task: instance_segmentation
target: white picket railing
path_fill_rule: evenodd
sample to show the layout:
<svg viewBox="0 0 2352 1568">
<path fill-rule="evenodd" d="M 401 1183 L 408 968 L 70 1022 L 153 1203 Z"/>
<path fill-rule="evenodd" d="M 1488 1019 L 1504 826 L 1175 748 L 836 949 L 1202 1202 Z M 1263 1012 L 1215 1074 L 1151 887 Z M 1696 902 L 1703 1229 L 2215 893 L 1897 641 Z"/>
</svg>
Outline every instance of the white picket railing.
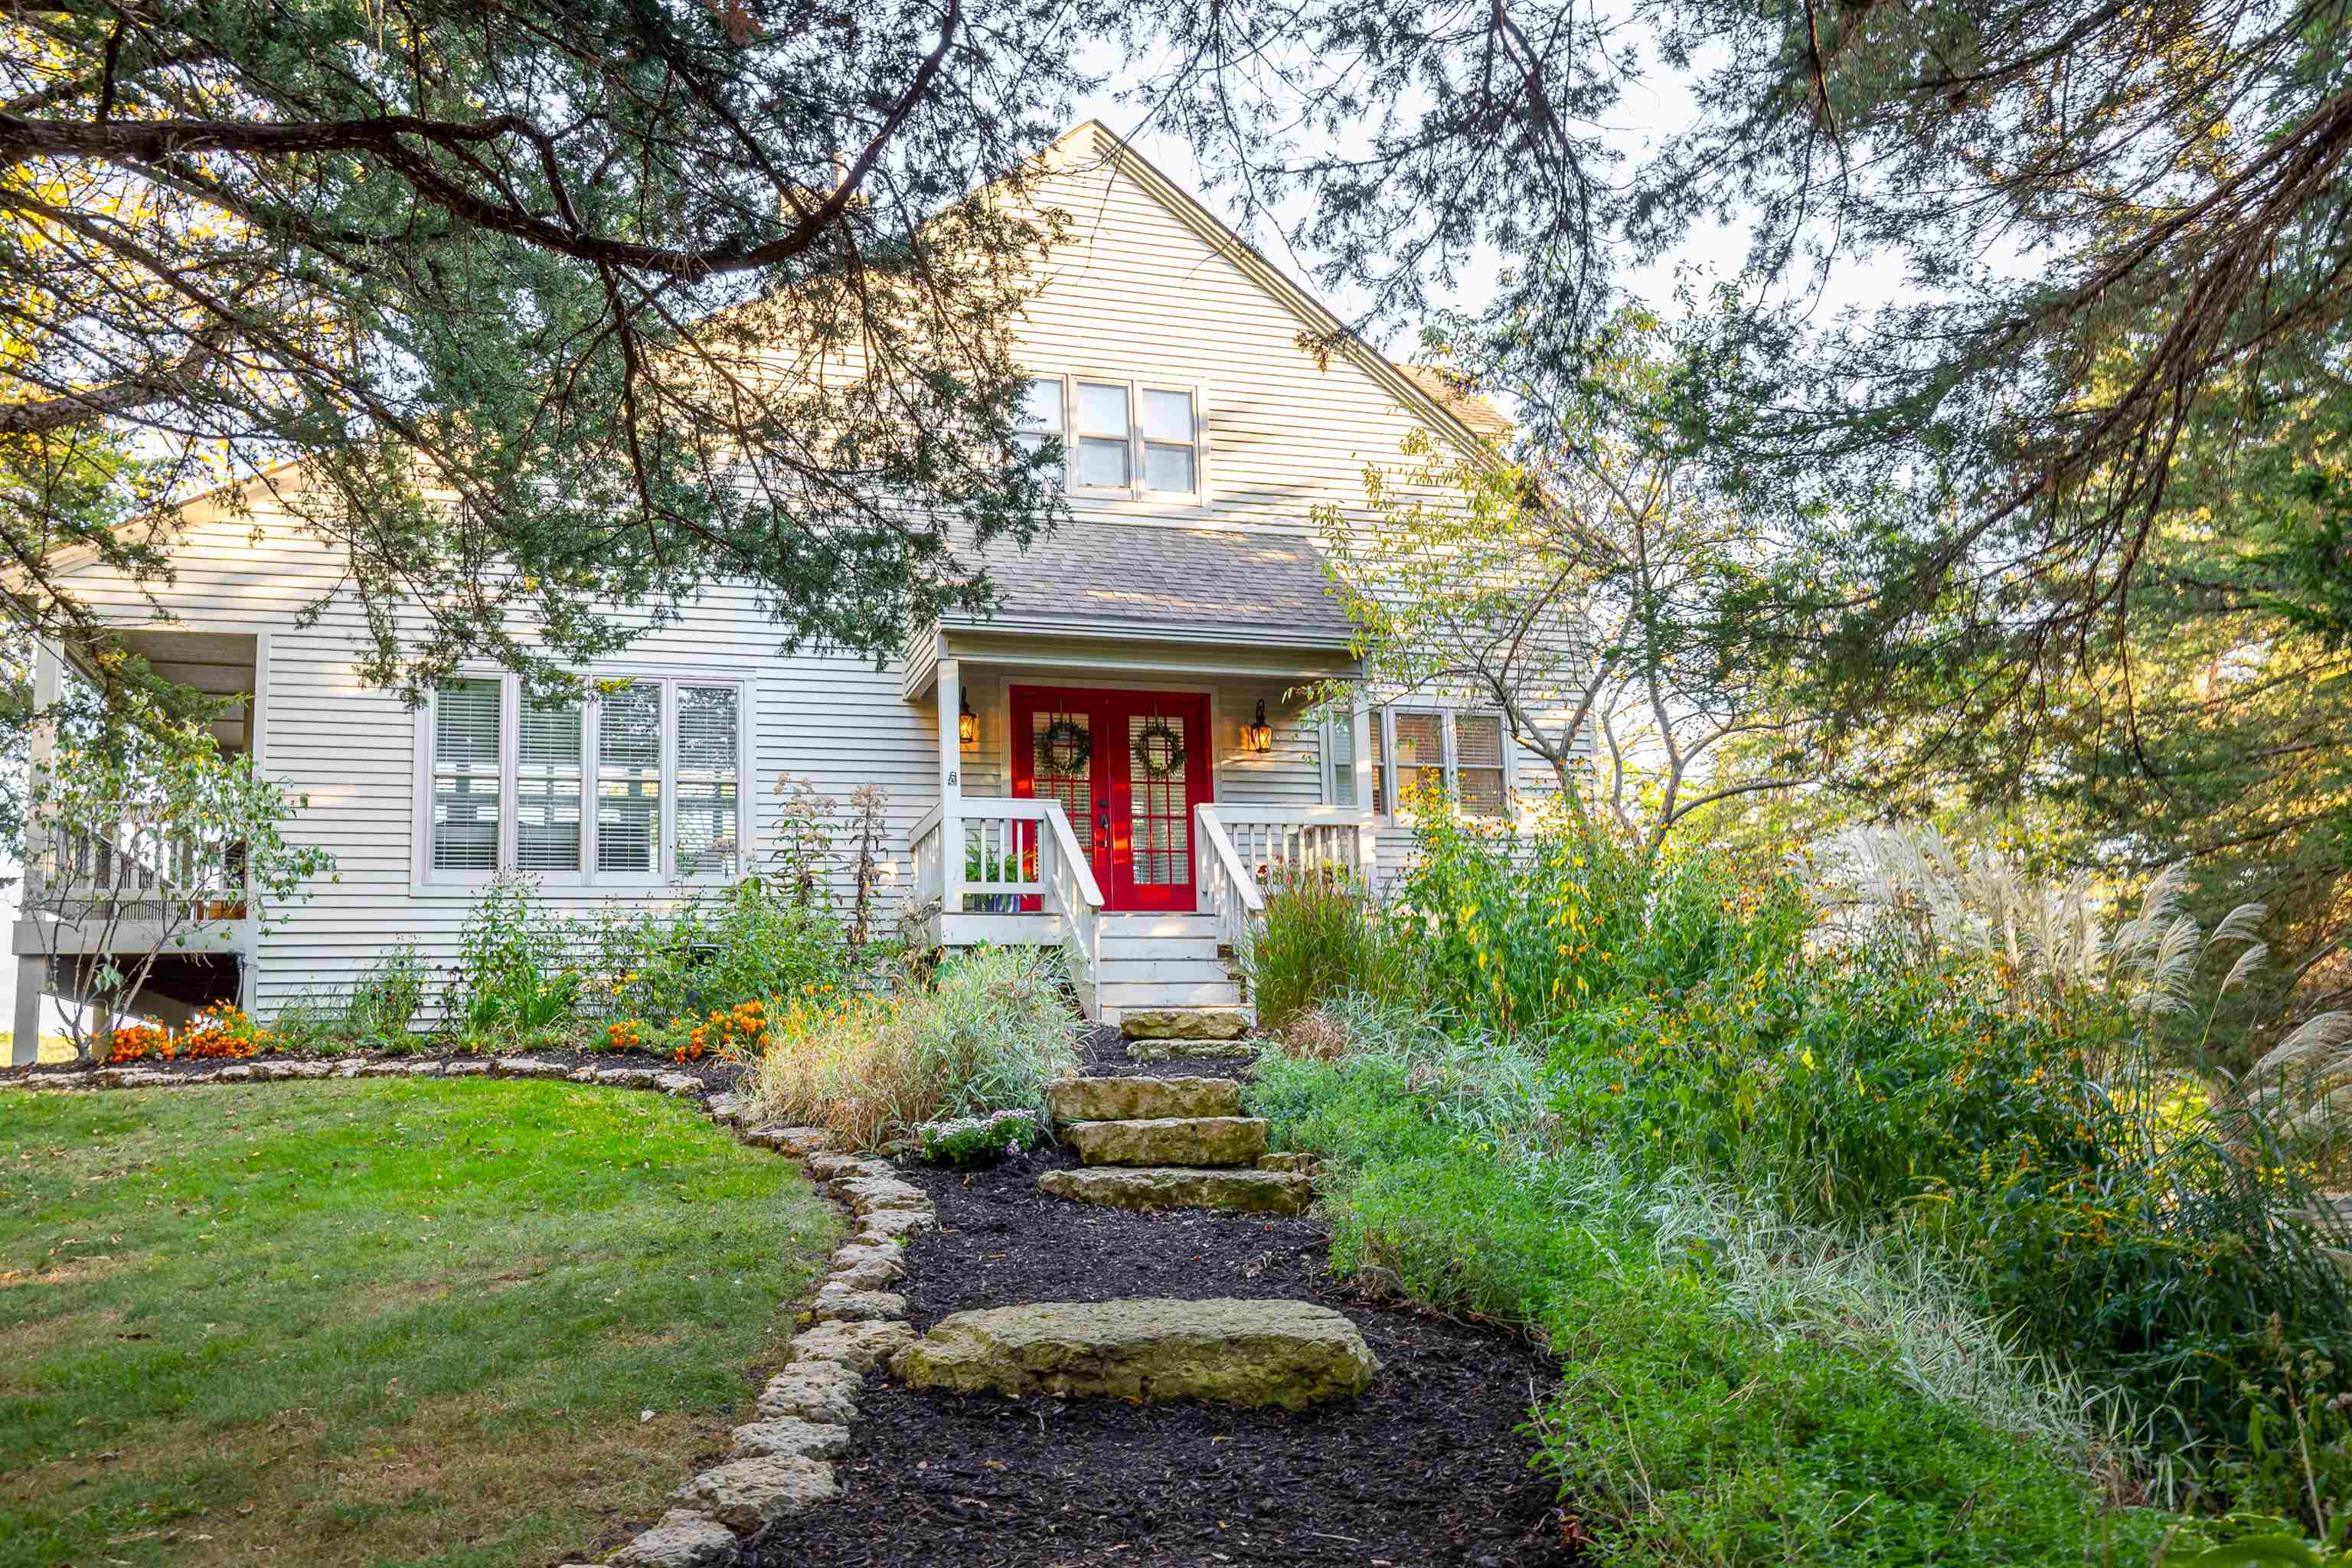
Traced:
<svg viewBox="0 0 2352 1568">
<path fill-rule="evenodd" d="M 1045 907 L 1061 915 L 1064 921 L 1066 944 L 1072 950 L 1078 982 L 1090 995 L 1099 972 L 1101 912 L 1105 900 L 1093 874 L 1089 857 L 1082 849 L 1061 802 L 1048 799 L 1043 821 L 1049 852 L 1042 857 L 1049 885 Z M 1093 1016 L 1093 1003 L 1088 1001 L 1088 1016 Z"/>
<path fill-rule="evenodd" d="M 1217 919 L 1219 945 L 1239 951 L 1264 909 L 1264 896 L 1256 877 L 1241 858 L 1216 805 L 1203 804 L 1196 808 L 1195 860 L 1195 887 L 1202 910 Z"/>
</svg>

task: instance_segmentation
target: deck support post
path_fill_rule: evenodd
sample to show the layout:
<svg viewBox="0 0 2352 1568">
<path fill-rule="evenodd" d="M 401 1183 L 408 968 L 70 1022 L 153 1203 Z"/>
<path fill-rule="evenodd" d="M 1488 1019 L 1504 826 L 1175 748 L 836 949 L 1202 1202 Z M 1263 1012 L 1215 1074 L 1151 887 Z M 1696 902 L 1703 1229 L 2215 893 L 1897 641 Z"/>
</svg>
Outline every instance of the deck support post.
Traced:
<svg viewBox="0 0 2352 1568">
<path fill-rule="evenodd" d="M 10 1067 L 32 1066 L 37 1059 L 45 990 L 49 978 L 49 966 L 43 957 L 22 957 L 16 960 L 17 969 Z"/>
<path fill-rule="evenodd" d="M 940 752 L 941 910 L 943 921 L 962 911 L 965 865 L 964 829 L 961 809 L 961 745 L 959 718 L 961 703 L 959 660 L 944 657 L 936 662 L 935 687 Z"/>
</svg>

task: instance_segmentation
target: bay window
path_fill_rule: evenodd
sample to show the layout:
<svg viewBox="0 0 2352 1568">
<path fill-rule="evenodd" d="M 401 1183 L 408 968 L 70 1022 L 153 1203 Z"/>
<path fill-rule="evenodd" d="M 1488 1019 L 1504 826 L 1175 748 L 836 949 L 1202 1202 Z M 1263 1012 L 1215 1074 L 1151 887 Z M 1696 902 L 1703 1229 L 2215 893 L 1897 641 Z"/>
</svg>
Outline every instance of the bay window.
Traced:
<svg viewBox="0 0 2352 1568">
<path fill-rule="evenodd" d="M 425 840 L 417 858 L 423 881 L 466 884 L 508 870 L 530 873 L 552 885 L 643 885 L 674 878 L 737 877 L 744 871 L 742 805 L 747 700 L 740 682 L 667 676 L 599 679 L 585 697 L 532 698 L 512 674 L 451 680 L 434 693 L 421 726 L 420 809 Z"/>
</svg>

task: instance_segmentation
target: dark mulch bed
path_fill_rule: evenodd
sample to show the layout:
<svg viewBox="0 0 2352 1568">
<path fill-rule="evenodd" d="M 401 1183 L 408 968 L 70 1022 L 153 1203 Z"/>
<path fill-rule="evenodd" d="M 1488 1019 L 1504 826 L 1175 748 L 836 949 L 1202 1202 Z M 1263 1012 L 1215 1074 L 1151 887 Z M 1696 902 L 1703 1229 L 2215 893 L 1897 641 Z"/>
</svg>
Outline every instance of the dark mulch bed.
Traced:
<svg viewBox="0 0 2352 1568">
<path fill-rule="evenodd" d="M 1550 1484 L 1526 1467 L 1534 1445 L 1517 1433 L 1536 1393 L 1557 1384 L 1557 1365 L 1514 1335 L 1442 1321 L 1365 1300 L 1326 1274 L 1326 1238 L 1311 1221 L 1179 1213 L 1145 1216 L 1085 1207 L 1036 1194 L 1035 1175 L 1071 1160 L 1057 1150 L 971 1175 L 912 1167 L 938 1205 L 943 1228 L 909 1245 L 911 1316 L 919 1330 L 957 1310 L 1019 1303 L 1142 1296 L 1294 1298 L 1333 1307 L 1355 1320 L 1384 1367 L 1369 1394 L 1297 1415 L 1192 1404 L 1138 1407 L 1108 1401 L 918 1394 L 877 1377 L 866 1384 L 853 1457 L 837 1464 L 842 1500 L 787 1521 L 761 1541 L 751 1561 L 766 1568 L 838 1568 L 1256 1563 L 1465 1564 L 1475 1568 L 1546 1568 L 1577 1562 Z"/>
<path fill-rule="evenodd" d="M 510 1053 L 575 1068 L 579 1067 L 645 1068 L 695 1074 L 714 1091 L 730 1089 L 745 1069 L 741 1064 L 708 1058 L 683 1063 L 668 1056 L 639 1050 L 621 1051 L 549 1048 Z M 287 1055 L 258 1058 L 248 1060 L 298 1060 L 480 1061 L 487 1058 L 478 1054 L 425 1051 L 398 1054 L 362 1050 L 324 1055 Z M 177 1074 L 197 1074 L 234 1064 L 225 1059 L 149 1058 L 116 1065 Z M 79 1063 L 53 1063 L 16 1068 L 0 1068 L 0 1078 L 75 1076 L 97 1069 Z"/>
</svg>

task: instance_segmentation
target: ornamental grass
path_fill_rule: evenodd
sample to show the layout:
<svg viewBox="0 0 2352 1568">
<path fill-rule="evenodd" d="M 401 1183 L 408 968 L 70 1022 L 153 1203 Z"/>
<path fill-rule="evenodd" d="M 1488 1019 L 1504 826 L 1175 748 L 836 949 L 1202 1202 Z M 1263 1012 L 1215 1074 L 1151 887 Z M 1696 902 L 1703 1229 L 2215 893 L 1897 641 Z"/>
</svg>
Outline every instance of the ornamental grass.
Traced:
<svg viewBox="0 0 2352 1568">
<path fill-rule="evenodd" d="M 944 963 L 927 987 L 908 980 L 887 996 L 802 996 L 769 1016 L 764 1046 L 749 1079 L 762 1113 L 773 1119 L 827 1129 L 845 1147 L 870 1149 L 939 1119 L 1042 1107 L 1045 1082 L 1077 1071 L 1080 1020 L 1065 995 L 1056 955 L 984 948 Z"/>
</svg>

